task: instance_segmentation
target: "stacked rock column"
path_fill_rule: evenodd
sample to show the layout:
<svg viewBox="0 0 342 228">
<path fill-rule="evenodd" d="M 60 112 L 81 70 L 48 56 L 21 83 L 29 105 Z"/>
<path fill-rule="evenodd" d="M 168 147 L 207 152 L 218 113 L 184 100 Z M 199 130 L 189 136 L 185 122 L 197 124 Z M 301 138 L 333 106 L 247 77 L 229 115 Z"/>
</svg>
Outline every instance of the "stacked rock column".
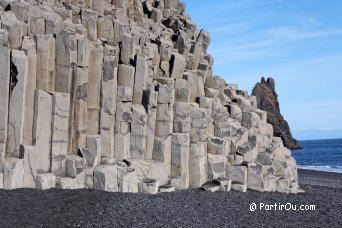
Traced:
<svg viewBox="0 0 342 228">
<path fill-rule="evenodd" d="M 104 1 L 44 1 L 38 4 L 22 1 L 4 1 L 0 3 L 0 65 L 3 70 L 0 77 L 0 186 L 5 188 L 34 187 L 41 189 L 56 187 L 64 189 L 91 188 L 108 191 L 139 192 L 155 193 L 159 190 L 164 192 L 191 187 L 201 187 L 210 191 L 231 189 L 243 191 L 247 188 L 262 191 L 298 192 L 298 181 L 296 163 L 279 138 L 273 137 L 273 128 L 266 123 L 267 115 L 256 107 L 256 99 L 233 84 L 228 84 L 220 77 L 212 75 L 213 59 L 207 52 L 211 37 L 207 31 L 197 29 L 196 25 L 184 11 L 184 6 L 177 0 L 145 1 Z"/>
</svg>

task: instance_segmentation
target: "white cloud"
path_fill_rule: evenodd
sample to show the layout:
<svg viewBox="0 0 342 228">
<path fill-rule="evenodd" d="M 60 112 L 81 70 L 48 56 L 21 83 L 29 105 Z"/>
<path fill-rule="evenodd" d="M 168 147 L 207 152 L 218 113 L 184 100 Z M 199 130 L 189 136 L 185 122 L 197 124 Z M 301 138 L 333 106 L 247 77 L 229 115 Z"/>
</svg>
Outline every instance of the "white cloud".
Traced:
<svg viewBox="0 0 342 228">
<path fill-rule="evenodd" d="M 305 28 L 310 28 L 315 27 L 321 25 L 321 23 L 319 21 L 312 17 L 304 17 L 302 18 L 298 18 L 298 21 L 301 26 Z"/>
<path fill-rule="evenodd" d="M 342 29 L 337 29 L 318 31 L 301 31 L 293 27 L 281 26 L 268 29 L 255 36 L 254 39 L 243 39 L 230 42 L 217 42 L 209 48 L 210 53 L 214 55 L 218 61 L 222 63 L 229 59 L 236 58 L 233 60 L 251 60 L 263 57 L 268 57 L 273 58 L 279 56 L 286 55 L 293 46 L 293 44 L 316 38 L 327 37 L 331 36 L 342 35 Z M 321 61 L 321 57 L 314 61 Z M 328 58 L 335 57 L 337 56 L 330 56 Z M 340 56 L 340 53 L 336 54 Z M 324 55 L 323 58 L 327 58 Z M 222 60 L 218 60 L 222 57 Z M 332 55 L 337 55 L 333 53 Z"/>
<path fill-rule="evenodd" d="M 229 1 L 229 2 L 226 7 L 221 7 L 220 10 L 234 10 L 248 8 L 262 6 L 264 6 L 279 3 L 284 1 L 282 0 L 240 0 L 238 1 Z"/>
<path fill-rule="evenodd" d="M 326 36 L 341 35 L 342 33 L 342 29 L 323 30 L 319 31 L 302 31 L 299 29 L 295 27 L 287 26 L 278 26 L 280 27 L 275 27 L 265 30 L 264 32 L 266 36 L 272 38 L 272 39 L 285 40 L 295 41 L 309 39 L 322 37 Z"/>
<path fill-rule="evenodd" d="M 253 51 L 251 50 L 264 47 L 268 47 L 276 41 L 275 39 L 271 39 L 267 40 L 248 41 L 246 41 L 242 43 L 238 43 L 232 44 L 234 43 L 229 44 L 217 45 L 218 46 L 224 46 L 228 48 L 223 48 L 215 47 L 211 49 L 211 52 L 214 54 L 227 53 L 235 51 L 235 52 L 238 51 L 248 50 Z"/>
<path fill-rule="evenodd" d="M 237 61 L 242 60 L 251 59 L 263 57 L 263 55 L 264 53 L 256 51 L 242 51 L 234 52 L 236 51 L 233 51 L 229 52 L 223 53 L 223 55 L 217 55 L 216 53 L 216 59 L 220 59 L 220 61 L 218 61 L 214 62 L 218 65 L 219 64 L 223 64 L 229 62 Z"/>
<path fill-rule="evenodd" d="M 217 33 L 234 33 L 239 32 L 243 29 L 249 28 L 251 24 L 252 23 L 243 22 L 241 23 L 234 23 L 220 27 L 214 27 L 210 29 L 209 28 L 209 32 L 212 34 Z"/>
</svg>

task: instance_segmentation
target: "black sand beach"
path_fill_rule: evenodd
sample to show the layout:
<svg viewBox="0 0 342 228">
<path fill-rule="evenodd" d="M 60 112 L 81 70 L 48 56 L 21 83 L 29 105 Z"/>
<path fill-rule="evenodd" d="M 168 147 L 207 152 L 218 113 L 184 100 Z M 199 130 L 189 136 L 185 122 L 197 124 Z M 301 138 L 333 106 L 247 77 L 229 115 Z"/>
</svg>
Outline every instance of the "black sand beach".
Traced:
<svg viewBox="0 0 342 228">
<path fill-rule="evenodd" d="M 131 227 L 276 227 L 342 227 L 342 174 L 338 174 L 301 170 L 299 172 L 301 187 L 307 192 L 303 194 L 290 195 L 275 193 L 262 193 L 251 191 L 247 193 L 235 192 L 222 192 L 210 193 L 199 190 L 188 190 L 154 195 L 134 194 L 110 193 L 87 190 L 64 191 L 56 189 L 45 191 L 23 189 L 10 191 L 0 190 L 0 227 Z M 296 206 L 298 210 L 300 205 L 315 205 L 316 209 L 312 211 L 274 210 L 270 211 L 264 210 L 259 210 L 260 203 L 267 205 L 281 204 L 285 205 L 289 203 Z M 255 212 L 250 211 L 251 203 L 256 203 L 258 208 Z"/>
</svg>

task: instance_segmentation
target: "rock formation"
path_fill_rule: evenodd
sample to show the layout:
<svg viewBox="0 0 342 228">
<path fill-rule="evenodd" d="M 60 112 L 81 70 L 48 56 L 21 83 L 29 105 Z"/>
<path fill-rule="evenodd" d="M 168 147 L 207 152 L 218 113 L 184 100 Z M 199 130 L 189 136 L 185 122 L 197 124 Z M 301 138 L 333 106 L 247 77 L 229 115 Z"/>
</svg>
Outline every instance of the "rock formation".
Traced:
<svg viewBox="0 0 342 228">
<path fill-rule="evenodd" d="M 202 187 L 209 191 L 222 190 L 226 191 L 233 190 L 243 191 L 247 189 L 296 193 L 298 189 L 296 162 L 279 137 L 273 137 L 273 127 L 267 123 L 267 112 L 257 109 L 257 99 L 233 84 L 228 84 L 220 77 L 212 75 L 213 57 L 206 52 L 211 38 L 207 31 L 197 29 L 196 25 L 184 11 L 184 5 L 175 0 L 30 0 L 24 1 L 0 0 L 0 67 L 0 182 L 3 188 L 10 189 L 26 187 L 44 189 L 53 188 L 70 189 L 85 188 L 109 191 L 152 193 Z"/>
<path fill-rule="evenodd" d="M 281 114 L 278 100 L 278 96 L 275 90 L 275 83 L 274 79 L 270 77 L 266 81 L 264 77 L 262 77 L 261 82 L 256 84 L 252 91 L 252 95 L 257 97 L 257 106 L 258 108 L 267 112 L 267 122 L 273 126 L 274 132 L 274 136 L 279 137 L 283 140 L 284 146 L 290 149 L 302 149 L 297 140 L 293 138 L 288 123 Z"/>
</svg>

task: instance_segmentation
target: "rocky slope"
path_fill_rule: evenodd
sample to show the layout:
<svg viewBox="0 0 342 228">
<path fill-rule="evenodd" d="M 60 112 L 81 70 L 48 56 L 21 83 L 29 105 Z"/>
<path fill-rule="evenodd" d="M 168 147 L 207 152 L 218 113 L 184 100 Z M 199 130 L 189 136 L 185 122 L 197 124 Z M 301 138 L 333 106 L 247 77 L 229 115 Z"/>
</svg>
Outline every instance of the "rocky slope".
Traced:
<svg viewBox="0 0 342 228">
<path fill-rule="evenodd" d="M 202 187 L 210 191 L 231 189 L 241 191 L 248 189 L 297 193 L 298 181 L 296 163 L 289 150 L 284 147 L 281 138 L 273 136 L 273 127 L 267 123 L 267 112 L 257 109 L 257 101 L 255 97 L 218 77 L 212 75 L 213 57 L 206 52 L 211 38 L 207 31 L 197 29 L 195 24 L 185 12 L 184 5 L 176 0 L 86 0 L 32 0 L 22 1 L 0 0 L 0 64 L 2 71 L 0 75 L 0 186 L 9 189 L 25 187 L 44 189 L 57 187 L 64 189 L 91 188 L 108 191 L 156 193 L 181 189 Z"/>
<path fill-rule="evenodd" d="M 278 100 L 278 96 L 275 90 L 275 82 L 273 78 L 269 78 L 266 80 L 262 76 L 261 82 L 256 84 L 252 91 L 252 95 L 257 97 L 257 106 L 258 108 L 267 112 L 267 122 L 273 126 L 274 132 L 274 136 L 279 137 L 283 140 L 284 146 L 290 149 L 300 149 L 302 148 L 296 139 L 294 139 L 291 133 L 288 123 L 281 114 Z"/>
</svg>

